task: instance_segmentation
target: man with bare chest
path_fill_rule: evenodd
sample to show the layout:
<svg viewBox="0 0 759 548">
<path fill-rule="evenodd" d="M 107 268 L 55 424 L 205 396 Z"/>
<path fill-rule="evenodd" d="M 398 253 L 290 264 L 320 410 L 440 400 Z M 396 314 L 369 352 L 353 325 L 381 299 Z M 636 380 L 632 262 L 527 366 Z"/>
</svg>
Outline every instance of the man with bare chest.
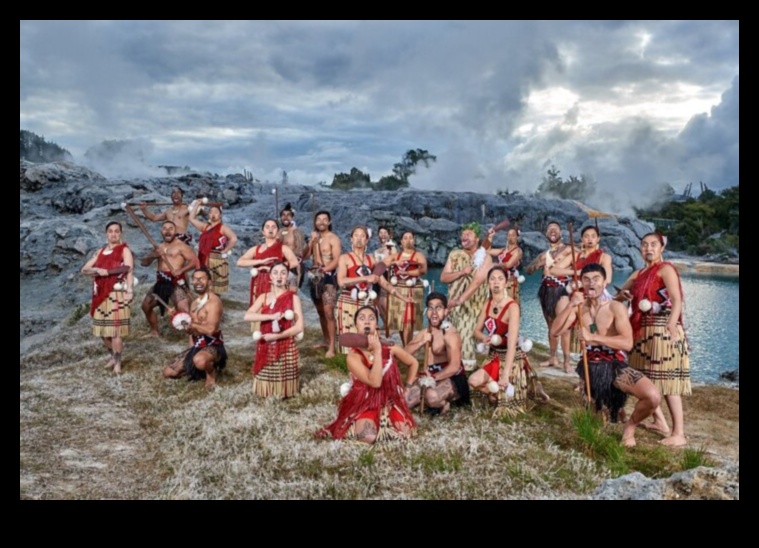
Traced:
<svg viewBox="0 0 759 548">
<path fill-rule="evenodd" d="M 163 371 L 163 376 L 167 378 L 179 378 L 187 375 L 190 380 L 199 380 L 205 378 L 206 389 L 215 387 L 218 373 L 224 369 L 227 359 L 222 333 L 220 328 L 223 312 L 223 305 L 221 300 L 212 290 L 212 276 L 207 267 L 200 267 L 192 273 L 192 286 L 198 297 L 190 304 L 191 321 L 186 328 L 192 339 L 193 345 L 174 359 Z"/>
<path fill-rule="evenodd" d="M 158 320 L 154 307 L 158 306 L 162 315 L 165 313 L 165 304 L 171 304 L 180 312 L 189 312 L 189 302 L 190 298 L 185 279 L 185 273 L 200 266 L 195 251 L 188 245 L 176 238 L 176 226 L 172 221 L 166 220 L 161 227 L 163 243 L 141 259 L 141 266 L 148 266 L 157 259 L 156 283 L 143 300 L 142 309 L 150 326 L 150 331 L 145 337 L 159 337 Z"/>
<path fill-rule="evenodd" d="M 635 446 L 635 427 L 656 410 L 661 400 L 661 394 L 654 384 L 640 372 L 628 365 L 627 354 L 633 347 L 632 328 L 625 305 L 618 301 L 602 299 L 607 283 L 607 274 L 603 266 L 597 263 L 590 263 L 581 270 L 582 291 L 573 291 L 569 305 L 558 314 L 552 326 L 550 335 L 556 337 L 571 330 L 580 313 L 581 339 L 585 347 L 589 373 L 590 395 L 597 411 L 606 410 L 609 414 L 612 422 L 617 422 L 620 410 L 624 407 L 628 393 L 639 399 L 623 430 L 622 444 L 628 447 Z M 585 380 L 584 359 L 580 359 L 576 371 Z"/>
<path fill-rule="evenodd" d="M 566 291 L 566 286 L 569 280 L 567 276 L 556 275 L 553 270 L 558 267 L 571 252 L 571 248 L 562 242 L 561 227 L 557 221 L 552 221 L 547 224 L 545 236 L 549 243 L 549 248 L 540 254 L 525 269 L 526 274 L 530 275 L 541 269 L 543 276 L 538 293 L 538 297 L 549 334 L 556 317 L 557 311 L 557 305 L 561 297 Z M 558 366 L 558 360 L 557 355 L 559 339 L 549 335 L 549 360 L 539 364 L 542 367 L 549 366 Z M 561 345 L 566 367 L 569 368 L 570 344 L 570 332 L 566 331 L 561 337 Z"/>
<path fill-rule="evenodd" d="M 466 373 L 461 361 L 461 337 L 455 328 L 446 320 L 447 298 L 441 293 L 434 292 L 429 294 L 426 300 L 426 313 L 428 321 L 428 329 L 419 332 L 404 349 L 413 356 L 420 348 L 424 347 L 426 369 L 418 379 L 407 392 L 407 402 L 410 409 L 419 404 L 423 396 L 425 405 L 430 409 L 434 409 L 441 413 L 447 413 L 452 402 L 461 405 L 470 404 L 470 393 Z M 431 379 L 435 385 L 423 386 L 428 383 L 427 379 Z"/>
<path fill-rule="evenodd" d="M 331 216 L 328 211 L 320 211 L 315 214 L 314 221 L 314 230 L 311 234 L 311 238 L 304 251 L 303 260 L 312 258 L 312 265 L 309 271 L 310 285 L 310 296 L 317 310 L 324 339 L 323 345 L 327 347 L 326 357 L 333 357 L 335 353 L 336 325 L 335 314 L 335 306 L 337 298 L 337 286 L 336 271 L 342 251 L 340 239 L 332 231 Z"/>
<path fill-rule="evenodd" d="M 289 265 L 291 278 L 289 286 L 291 290 L 296 291 L 302 283 L 303 277 L 303 270 L 300 266 L 304 256 L 306 244 L 305 240 L 305 236 L 302 230 L 296 226 L 294 218 L 295 213 L 289 201 L 280 212 L 280 227 L 278 238 L 283 244 L 291 249 L 297 259 L 297 264 Z"/>
<path fill-rule="evenodd" d="M 181 188 L 175 187 L 171 193 L 172 207 L 158 214 L 154 214 L 147 209 L 147 203 L 140 203 L 140 210 L 147 219 L 154 222 L 167 220 L 173 222 L 176 227 L 176 238 L 191 246 L 193 239 L 192 235 L 188 233 L 189 215 L 189 207 L 183 203 L 183 192 Z"/>
</svg>

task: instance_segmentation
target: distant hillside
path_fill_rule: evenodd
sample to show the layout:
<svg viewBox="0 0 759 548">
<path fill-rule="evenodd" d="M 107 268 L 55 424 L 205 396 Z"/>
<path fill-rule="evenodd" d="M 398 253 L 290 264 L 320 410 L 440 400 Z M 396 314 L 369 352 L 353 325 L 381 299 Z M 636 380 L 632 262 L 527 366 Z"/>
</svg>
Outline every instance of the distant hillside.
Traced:
<svg viewBox="0 0 759 548">
<path fill-rule="evenodd" d="M 68 161 L 74 161 L 70 152 L 54 143 L 46 141 L 43 137 L 39 136 L 32 132 L 25 130 L 20 130 L 20 159 L 24 159 L 32 162 L 38 163 Z"/>
</svg>

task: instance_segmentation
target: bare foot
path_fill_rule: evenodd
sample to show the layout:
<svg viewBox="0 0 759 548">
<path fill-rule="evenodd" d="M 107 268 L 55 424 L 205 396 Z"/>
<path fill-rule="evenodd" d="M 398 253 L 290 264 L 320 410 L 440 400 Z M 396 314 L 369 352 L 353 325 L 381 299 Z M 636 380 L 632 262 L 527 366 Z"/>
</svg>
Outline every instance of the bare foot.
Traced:
<svg viewBox="0 0 759 548">
<path fill-rule="evenodd" d="M 206 378 L 205 387 L 207 390 L 211 390 L 215 389 L 217 385 L 216 384 L 215 380 L 211 379 L 209 383 L 209 377 L 207 376 Z"/>
<path fill-rule="evenodd" d="M 326 352 L 325 357 L 327 358 L 331 358 L 335 357 L 335 353 L 334 350 L 330 349 Z"/>
<path fill-rule="evenodd" d="M 316 349 L 320 348 L 324 348 L 328 347 L 328 343 L 325 341 L 321 341 L 314 344 L 313 344 L 311 348 Z"/>
<path fill-rule="evenodd" d="M 623 431 L 621 442 L 623 446 L 628 447 L 633 447 L 636 445 L 636 441 L 634 437 L 635 429 L 635 424 L 627 423 Z"/>
<path fill-rule="evenodd" d="M 575 371 L 571 363 L 567 361 L 565 361 L 563 365 L 564 372 L 567 374 L 571 374 L 575 373 Z"/>
<path fill-rule="evenodd" d="M 115 361 L 113 358 L 111 358 L 104 367 L 106 370 L 115 368 L 114 367 L 116 362 Z"/>
<path fill-rule="evenodd" d="M 537 394 L 542 401 L 546 402 L 550 401 L 550 398 L 543 388 L 542 383 L 538 382 L 536 384 L 536 390 Z"/>
<path fill-rule="evenodd" d="M 447 414 L 449 412 L 451 405 L 449 401 L 446 401 L 444 405 L 441 409 L 440 414 L 443 415 Z"/>
<path fill-rule="evenodd" d="M 554 367 L 558 366 L 558 360 L 554 357 L 543 362 L 539 363 L 539 367 Z"/>
<path fill-rule="evenodd" d="M 150 332 L 145 334 L 139 337 L 140 339 L 159 338 L 160 336 L 158 332 L 154 332 L 152 331 Z"/>
<path fill-rule="evenodd" d="M 113 368 L 113 372 L 118 375 L 119 373 L 120 375 L 122 371 L 121 368 L 121 364 L 119 363 L 115 363 Z"/>
<path fill-rule="evenodd" d="M 670 430 L 667 425 L 663 425 L 657 422 L 653 422 L 649 423 L 642 422 L 638 424 L 638 426 L 647 430 L 655 432 L 660 434 L 665 437 L 669 436 Z"/>
<path fill-rule="evenodd" d="M 659 444 L 671 447 L 681 447 L 686 445 L 687 441 L 685 437 L 681 435 L 673 435 L 665 438 L 659 441 Z"/>
</svg>

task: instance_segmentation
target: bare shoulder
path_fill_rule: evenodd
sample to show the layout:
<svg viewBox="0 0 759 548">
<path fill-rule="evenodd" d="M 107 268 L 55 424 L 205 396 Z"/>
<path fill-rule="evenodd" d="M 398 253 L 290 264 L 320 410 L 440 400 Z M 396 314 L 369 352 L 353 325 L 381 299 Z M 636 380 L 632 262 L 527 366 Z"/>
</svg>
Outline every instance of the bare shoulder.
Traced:
<svg viewBox="0 0 759 548">
<path fill-rule="evenodd" d="M 444 339 L 446 342 L 453 341 L 453 342 L 461 340 L 461 336 L 455 327 L 452 324 L 451 327 L 445 330 L 444 335 Z"/>
</svg>

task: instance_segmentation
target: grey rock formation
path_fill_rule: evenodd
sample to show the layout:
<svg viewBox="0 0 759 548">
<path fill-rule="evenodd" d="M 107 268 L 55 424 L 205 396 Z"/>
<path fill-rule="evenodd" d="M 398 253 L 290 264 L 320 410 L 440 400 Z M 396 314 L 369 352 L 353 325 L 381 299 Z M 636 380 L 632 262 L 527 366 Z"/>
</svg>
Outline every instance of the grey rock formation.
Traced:
<svg viewBox="0 0 759 548">
<path fill-rule="evenodd" d="M 598 487 L 593 496 L 594 500 L 739 500 L 739 469 L 737 464 L 731 464 L 723 468 L 699 467 L 674 474 L 670 478 L 656 479 L 651 479 L 638 472 L 605 481 Z"/>
<path fill-rule="evenodd" d="M 313 212 L 327 209 L 332 215 L 333 230 L 340 236 L 345 250 L 349 249 L 349 233 L 356 224 L 365 223 L 375 231 L 379 225 L 389 225 L 398 239 L 404 230 L 416 232 L 418 248 L 427 253 L 430 266 L 443 266 L 451 249 L 459 245 L 460 225 L 475 220 L 487 227 L 507 218 L 523 229 L 522 245 L 527 262 L 547 247 L 543 232 L 548 221 L 555 220 L 565 227 L 572 221 L 577 243 L 581 227 L 593 222 L 579 205 L 569 200 L 544 200 L 515 195 L 501 196 L 462 192 L 436 192 L 407 189 L 396 192 L 354 191 L 333 191 L 319 187 L 251 181 L 240 175 L 220 176 L 207 173 L 197 173 L 132 180 L 111 180 L 89 170 L 69 163 L 34 164 L 22 160 L 20 171 L 20 274 L 22 281 L 22 314 L 38 305 L 54 306 L 51 317 L 65 314 L 64 303 L 88 301 L 89 281 L 77 273 L 90 255 L 105 242 L 104 227 L 109 220 L 120 220 L 124 226 L 124 239 L 138 255 L 150 248 L 148 242 L 122 207 L 122 203 L 169 201 L 172 187 L 179 186 L 184 190 L 187 202 L 200 195 L 224 203 L 224 219 L 240 237 L 240 243 L 234 252 L 233 261 L 249 247 L 261 242 L 260 226 L 267 216 L 278 218 L 277 209 L 289 202 L 296 211 L 295 221 L 308 235 L 311 231 Z M 602 245 L 612 254 L 615 268 L 639 268 L 642 264 L 638 248 L 640 237 L 652 229 L 649 224 L 628 218 L 601 218 Z M 137 275 L 144 280 L 152 280 L 154 272 L 137 267 Z M 146 222 L 154 238 L 160 239 L 158 223 Z M 247 283 L 240 269 L 233 269 L 233 284 L 239 274 L 244 287 Z M 497 234 L 495 246 L 505 246 L 504 232 Z M 370 251 L 376 244 L 376 238 L 370 245 Z"/>
</svg>

